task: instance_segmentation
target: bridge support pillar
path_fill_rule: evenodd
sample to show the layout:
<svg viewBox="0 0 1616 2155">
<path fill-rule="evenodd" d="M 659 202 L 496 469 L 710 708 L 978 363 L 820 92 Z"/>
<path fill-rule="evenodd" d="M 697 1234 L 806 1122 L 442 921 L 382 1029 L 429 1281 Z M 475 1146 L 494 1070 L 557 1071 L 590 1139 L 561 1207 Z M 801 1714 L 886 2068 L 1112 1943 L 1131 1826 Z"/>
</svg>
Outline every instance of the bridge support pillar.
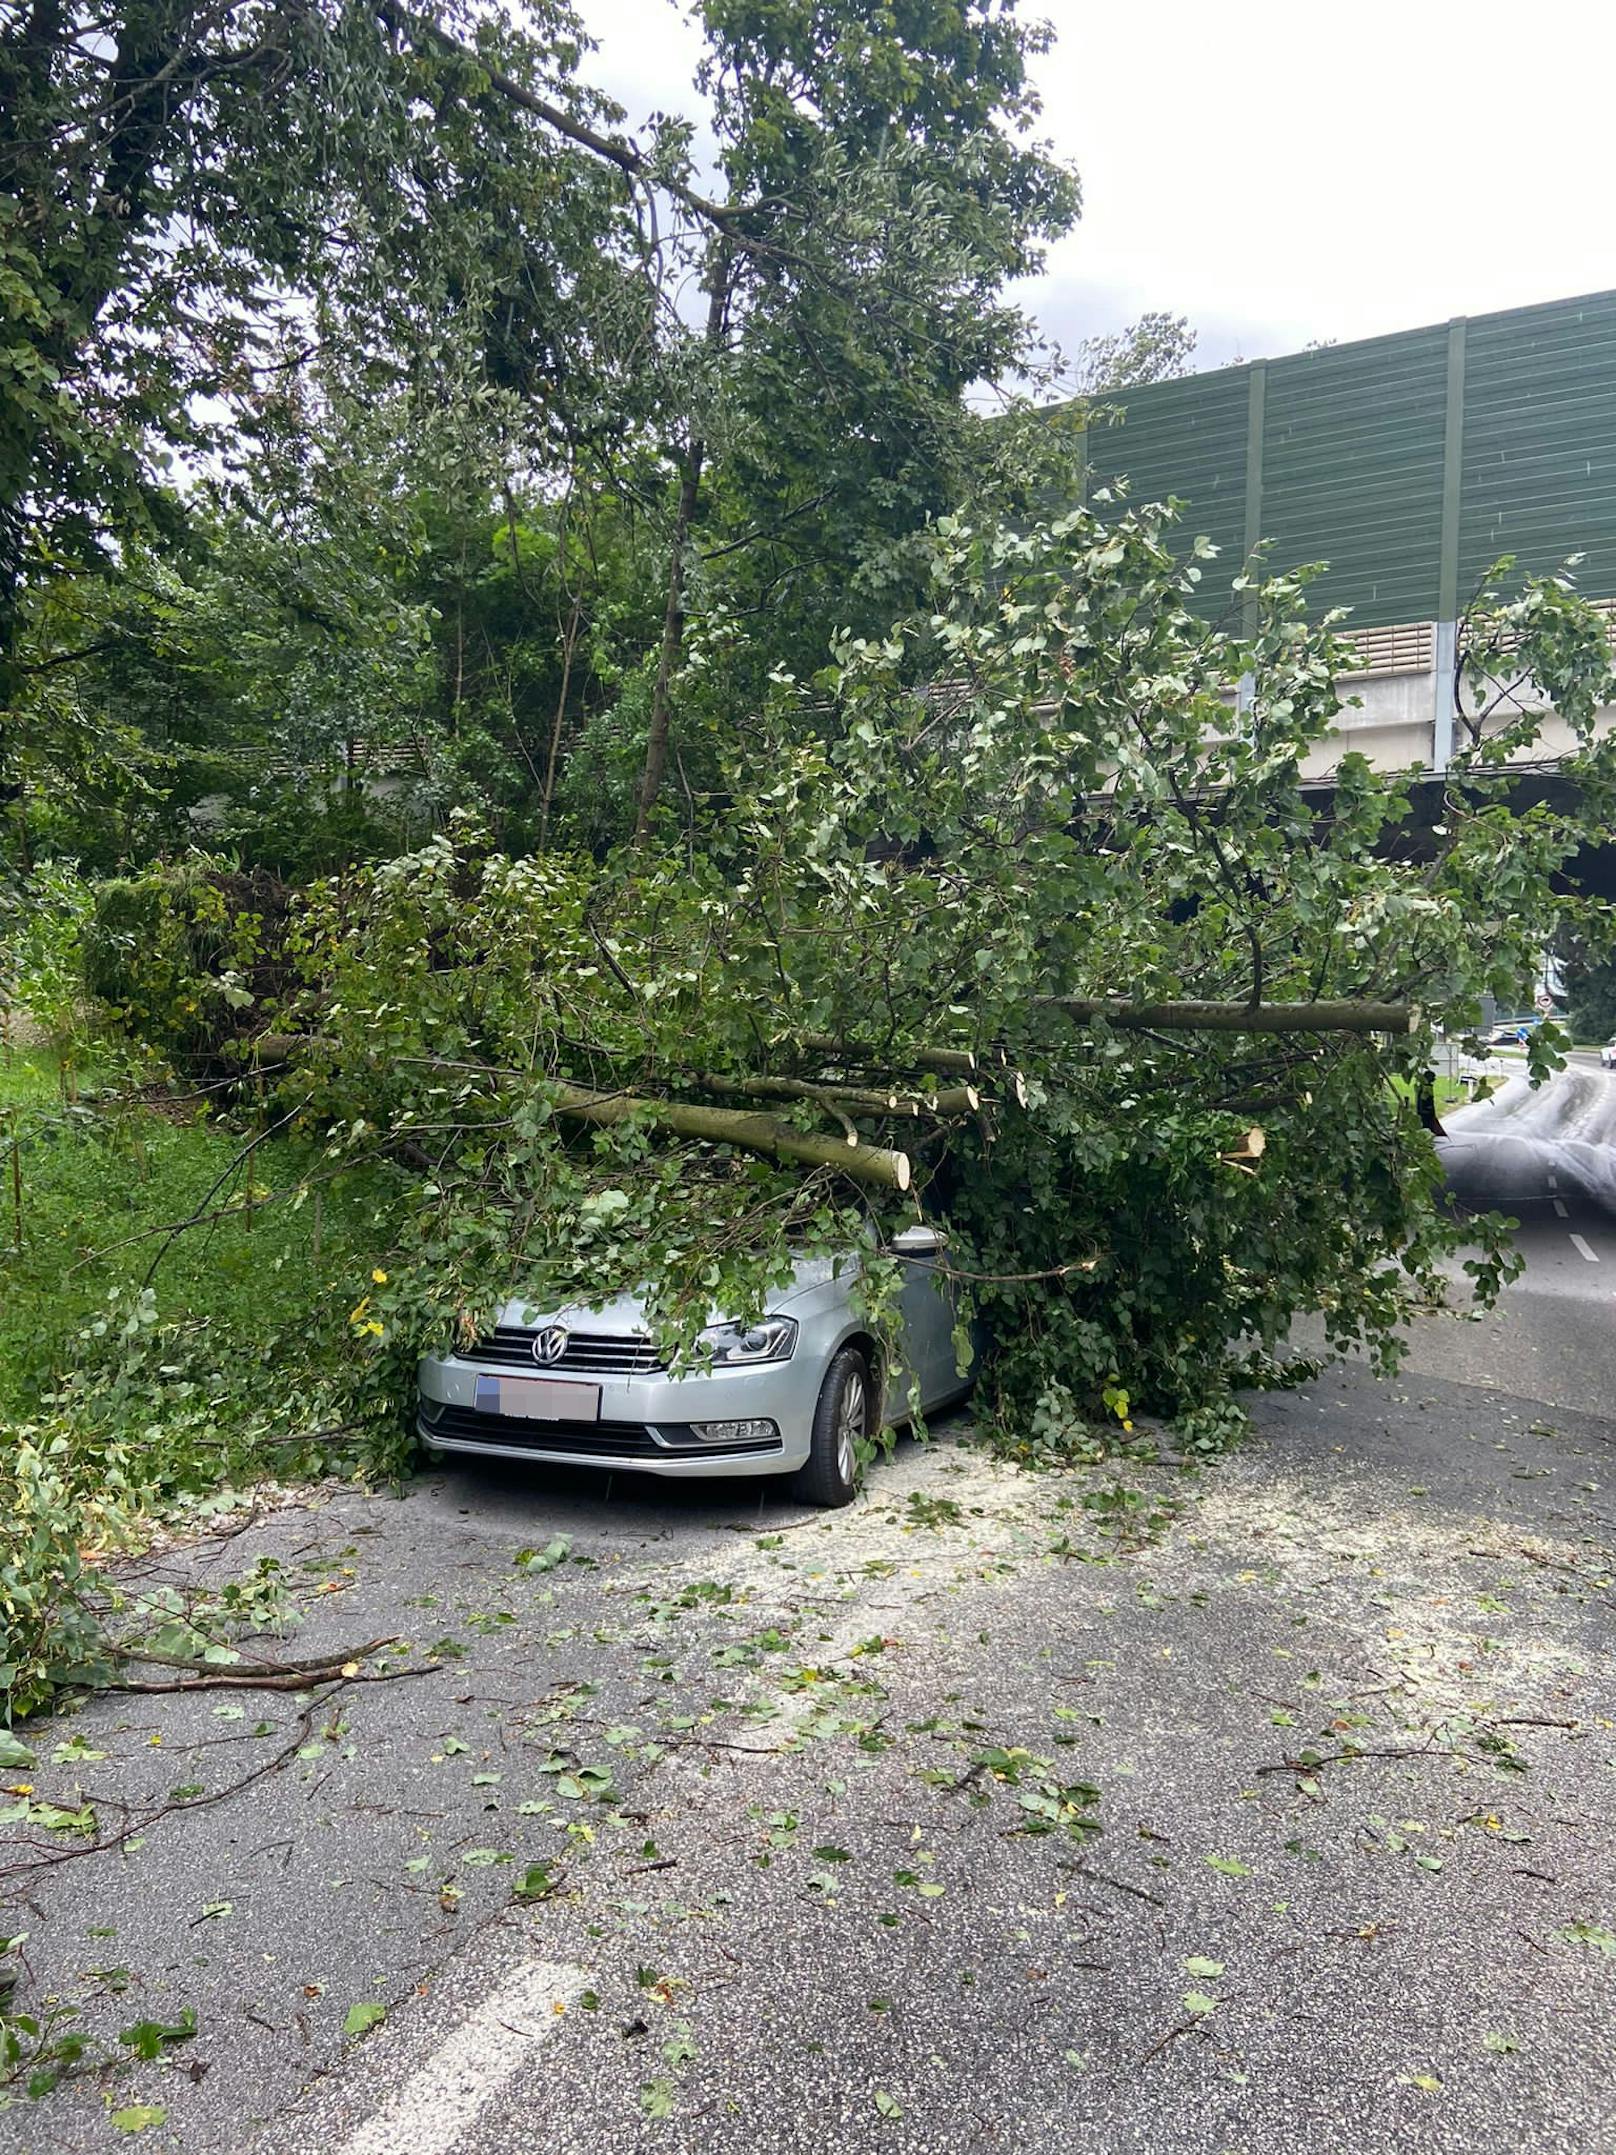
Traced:
<svg viewBox="0 0 1616 2155">
<path fill-rule="evenodd" d="M 1453 619 L 1437 621 L 1434 625 L 1433 650 L 1433 714 L 1431 768 L 1437 775 L 1445 772 L 1452 757 L 1454 737 L 1454 719 L 1453 688 L 1457 646 L 1457 624 Z"/>
</svg>

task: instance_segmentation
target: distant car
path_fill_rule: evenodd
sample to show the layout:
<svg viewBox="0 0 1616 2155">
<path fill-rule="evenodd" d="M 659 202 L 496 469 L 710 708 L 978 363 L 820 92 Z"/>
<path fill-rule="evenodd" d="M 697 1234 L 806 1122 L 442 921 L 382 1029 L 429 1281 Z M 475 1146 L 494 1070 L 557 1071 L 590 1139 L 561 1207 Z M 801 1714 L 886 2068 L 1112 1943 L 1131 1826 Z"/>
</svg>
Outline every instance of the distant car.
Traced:
<svg viewBox="0 0 1616 2155">
<path fill-rule="evenodd" d="M 488 1338 L 418 1365 L 418 1435 L 433 1450 L 687 1478 L 746 1475 L 792 1475 L 798 1499 L 827 1507 L 848 1504 L 858 1487 L 860 1443 L 891 1423 L 948 1404 L 970 1390 L 972 1372 L 956 1365 L 954 1299 L 936 1261 L 945 1239 L 934 1227 L 912 1226 L 894 1237 L 889 1252 L 904 1261 L 896 1355 L 888 1368 L 857 1304 L 858 1256 L 804 1262 L 754 1325 L 716 1320 L 701 1335 L 704 1353 L 687 1367 L 669 1368 L 647 1327 L 641 1298 L 625 1294 L 603 1309 L 567 1308 L 541 1315 L 522 1302 L 507 1302 Z"/>
<path fill-rule="evenodd" d="M 1603 1068 L 1608 1069 L 1616 1069 L 1616 1035 L 1600 1048 L 1600 1061 Z"/>
<path fill-rule="evenodd" d="M 1542 1021 L 1535 1018 L 1509 1021 L 1495 1028 L 1487 1038 L 1486 1045 L 1492 1047 L 1525 1045 L 1533 1032 Z"/>
</svg>

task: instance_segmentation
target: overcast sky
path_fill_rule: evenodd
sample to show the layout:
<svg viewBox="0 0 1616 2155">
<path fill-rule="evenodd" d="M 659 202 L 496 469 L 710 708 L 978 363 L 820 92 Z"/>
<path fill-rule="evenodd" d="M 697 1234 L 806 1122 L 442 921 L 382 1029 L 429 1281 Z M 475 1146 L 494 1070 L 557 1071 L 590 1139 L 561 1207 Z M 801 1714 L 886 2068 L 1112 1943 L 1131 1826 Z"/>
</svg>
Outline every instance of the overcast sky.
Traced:
<svg viewBox="0 0 1616 2155">
<path fill-rule="evenodd" d="M 1105 0 L 1033 0 L 1022 12 L 1054 22 L 1058 44 L 1040 66 L 1045 131 L 1082 173 L 1085 215 L 1026 298 L 1033 312 L 1067 347 L 1156 307 L 1187 314 L 1200 332 L 1199 364 L 1212 365 L 1616 286 L 1616 160 L 1611 113 L 1616 90 L 1616 8 L 1600 0 L 1370 0 Z M 669 0 L 580 0 L 583 18 L 602 49 L 585 71 L 626 106 L 631 125 L 655 109 L 691 111 L 695 37 Z"/>
</svg>

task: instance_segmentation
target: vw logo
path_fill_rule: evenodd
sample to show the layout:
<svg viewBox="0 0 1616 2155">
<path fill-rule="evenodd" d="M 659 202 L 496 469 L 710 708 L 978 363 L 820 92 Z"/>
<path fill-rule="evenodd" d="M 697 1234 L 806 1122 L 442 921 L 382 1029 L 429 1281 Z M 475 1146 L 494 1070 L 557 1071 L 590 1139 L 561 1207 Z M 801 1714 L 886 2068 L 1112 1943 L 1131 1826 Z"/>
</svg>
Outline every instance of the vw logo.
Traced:
<svg viewBox="0 0 1616 2155">
<path fill-rule="evenodd" d="M 563 1324 L 553 1324 L 543 1328 L 535 1335 L 532 1346 L 532 1354 L 535 1361 L 544 1366 L 552 1366 L 560 1361 L 566 1350 L 569 1339 L 569 1332 Z"/>
</svg>

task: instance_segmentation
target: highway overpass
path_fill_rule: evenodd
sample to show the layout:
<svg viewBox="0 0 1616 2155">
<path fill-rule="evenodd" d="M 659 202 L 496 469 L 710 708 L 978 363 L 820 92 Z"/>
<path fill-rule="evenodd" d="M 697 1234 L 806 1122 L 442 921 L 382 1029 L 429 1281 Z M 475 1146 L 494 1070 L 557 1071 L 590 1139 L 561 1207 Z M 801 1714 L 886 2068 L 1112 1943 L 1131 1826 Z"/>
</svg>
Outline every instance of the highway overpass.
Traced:
<svg viewBox="0 0 1616 2155">
<path fill-rule="evenodd" d="M 1083 429 L 1083 496 L 1090 500 L 1123 477 L 1134 501 L 1183 500 L 1182 544 L 1203 533 L 1220 549 L 1199 587 L 1208 617 L 1238 622 L 1244 601 L 1229 587 L 1261 541 L 1275 569 L 1326 562 L 1313 603 L 1344 607 L 1365 668 L 1342 685 L 1361 705 L 1345 712 L 1338 738 L 1312 757 L 1306 775 L 1324 780 L 1348 749 L 1361 749 L 1376 765 L 1443 772 L 1453 752 L 1452 676 L 1457 623 L 1495 560 L 1512 552 L 1521 572 L 1549 573 L 1579 555 L 1578 587 L 1597 600 L 1616 598 L 1616 292 L 1606 292 L 1233 366 L 1116 393 Z M 1570 741 L 1553 717 L 1525 765 L 1551 769 Z"/>
</svg>

